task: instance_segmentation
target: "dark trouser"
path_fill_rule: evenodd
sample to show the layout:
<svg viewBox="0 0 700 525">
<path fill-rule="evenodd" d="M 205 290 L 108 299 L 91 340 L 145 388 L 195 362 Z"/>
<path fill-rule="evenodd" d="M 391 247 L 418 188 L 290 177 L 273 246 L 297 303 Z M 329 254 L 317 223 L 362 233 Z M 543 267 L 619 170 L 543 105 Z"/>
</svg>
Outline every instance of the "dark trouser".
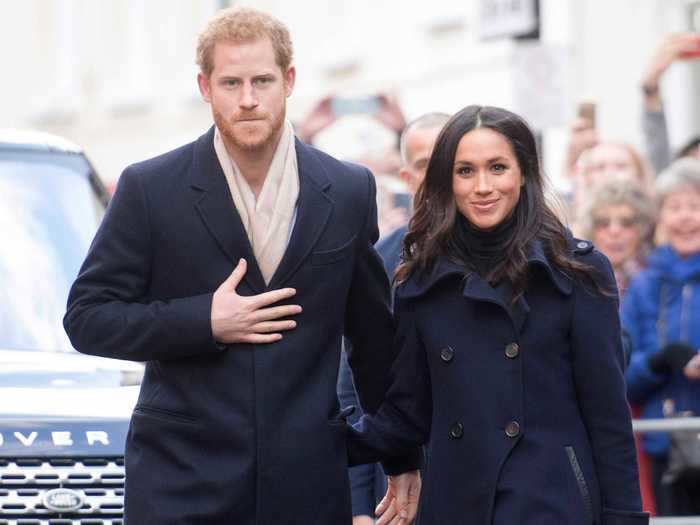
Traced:
<svg viewBox="0 0 700 525">
<path fill-rule="evenodd" d="M 658 516 L 679 516 L 700 515 L 700 473 L 687 475 L 671 484 L 662 483 L 662 478 L 668 466 L 668 461 L 666 457 L 649 456 L 651 469 L 651 479 Z"/>
</svg>

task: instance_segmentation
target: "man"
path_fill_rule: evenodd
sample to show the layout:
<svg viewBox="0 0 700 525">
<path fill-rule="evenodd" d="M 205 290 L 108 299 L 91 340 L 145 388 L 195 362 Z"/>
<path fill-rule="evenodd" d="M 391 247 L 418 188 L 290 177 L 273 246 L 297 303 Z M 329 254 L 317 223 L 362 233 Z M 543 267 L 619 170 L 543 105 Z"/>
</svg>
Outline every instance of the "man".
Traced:
<svg viewBox="0 0 700 525">
<path fill-rule="evenodd" d="M 365 169 L 338 161 L 295 140 L 291 126 L 286 120 L 286 99 L 294 88 L 295 72 L 288 30 L 277 20 L 253 9 L 228 9 L 213 18 L 198 40 L 199 90 L 210 105 L 215 125 L 195 142 L 126 169 L 70 295 L 64 323 L 73 344 L 80 352 L 146 362 L 146 372 L 126 443 L 126 522 L 130 525 L 222 525 L 349 524 L 351 520 L 346 458 L 353 455 L 344 413 L 340 412 L 335 388 L 343 330 L 356 349 L 350 357 L 364 407 L 376 411 L 387 387 L 393 332 L 386 275 L 372 246 L 377 236 L 374 177 Z M 388 458 L 395 473 L 416 469 L 415 458 Z M 396 502 L 408 524 L 416 506 L 406 507 L 398 492 Z M 398 477 L 397 485 L 418 483 L 416 471 Z"/>
<path fill-rule="evenodd" d="M 433 112 L 424 114 L 410 122 L 404 130 L 400 138 L 400 156 L 402 165 L 399 174 L 401 178 L 406 184 L 410 195 L 414 197 L 425 176 L 430 156 L 440 131 L 449 119 L 449 114 Z M 383 259 L 386 270 L 390 278 L 392 278 L 399 264 L 403 240 L 408 227 L 404 225 L 396 229 L 381 240 L 376 247 Z"/>
<path fill-rule="evenodd" d="M 400 155 L 401 161 L 400 176 L 406 184 L 410 194 L 414 196 L 424 178 L 433 147 L 442 128 L 449 119 L 449 115 L 435 112 L 424 114 L 409 123 L 400 136 Z M 373 515 L 376 503 L 386 494 L 386 483 L 382 469 L 377 465 L 360 465 L 350 469 L 350 480 L 352 495 L 353 525 L 370 525 L 374 523 Z M 377 243 L 376 248 L 383 260 L 387 275 L 392 278 L 399 263 L 403 241 L 407 229 L 405 225 L 400 227 Z M 356 406 L 358 402 L 353 385 L 351 372 L 346 360 L 342 358 L 338 386 L 338 395 L 343 406 Z M 361 415 L 361 411 L 357 408 L 349 420 L 355 422 Z"/>
</svg>

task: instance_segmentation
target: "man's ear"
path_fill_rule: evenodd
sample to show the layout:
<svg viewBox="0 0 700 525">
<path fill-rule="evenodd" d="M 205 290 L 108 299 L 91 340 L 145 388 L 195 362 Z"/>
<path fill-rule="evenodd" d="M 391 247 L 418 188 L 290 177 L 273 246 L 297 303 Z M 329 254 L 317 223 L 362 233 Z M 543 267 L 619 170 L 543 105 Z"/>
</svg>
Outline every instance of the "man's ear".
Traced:
<svg viewBox="0 0 700 525">
<path fill-rule="evenodd" d="M 210 78 L 206 76 L 200 71 L 197 76 L 197 80 L 199 88 L 201 94 L 203 99 L 210 104 L 211 100 Z"/>
<path fill-rule="evenodd" d="M 294 87 L 296 75 L 296 70 L 294 66 L 290 66 L 287 70 L 284 76 L 285 80 L 286 97 L 289 97 L 292 93 Z"/>
</svg>

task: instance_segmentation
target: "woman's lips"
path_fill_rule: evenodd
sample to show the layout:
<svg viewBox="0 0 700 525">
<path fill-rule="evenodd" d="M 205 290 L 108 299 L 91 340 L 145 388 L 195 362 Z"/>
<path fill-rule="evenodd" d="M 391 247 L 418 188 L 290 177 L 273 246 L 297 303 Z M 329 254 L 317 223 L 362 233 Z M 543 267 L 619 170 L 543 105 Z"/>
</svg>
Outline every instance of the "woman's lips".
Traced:
<svg viewBox="0 0 700 525">
<path fill-rule="evenodd" d="M 471 205 L 479 211 L 490 211 L 497 205 L 498 199 L 493 200 L 473 202 Z"/>
</svg>

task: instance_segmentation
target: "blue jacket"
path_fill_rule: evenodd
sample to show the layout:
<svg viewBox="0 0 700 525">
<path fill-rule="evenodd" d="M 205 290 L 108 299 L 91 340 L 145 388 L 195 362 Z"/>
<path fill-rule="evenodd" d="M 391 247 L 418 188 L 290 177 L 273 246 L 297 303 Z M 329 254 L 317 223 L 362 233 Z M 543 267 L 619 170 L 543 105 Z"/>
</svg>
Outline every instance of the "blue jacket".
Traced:
<svg viewBox="0 0 700 525">
<path fill-rule="evenodd" d="M 648 516 L 642 512 L 635 449 L 623 378 L 623 359 L 616 297 L 596 294 L 550 265 L 539 242 L 534 243 L 530 252 L 528 290 L 514 305 L 508 284 L 493 287 L 473 273 L 465 276 L 465 268 L 442 259 L 430 275 L 414 276 L 397 289 L 395 308 L 398 324 L 396 344 L 400 352 L 394 367 L 394 381 L 383 405 L 375 416 L 365 416 L 352 432 L 359 433 L 354 453 L 370 458 L 382 451 L 406 449 L 427 442 L 424 482 L 419 511 L 419 525 L 562 525 L 639 525 L 648 523 Z M 575 258 L 594 267 L 603 277 L 608 289 L 614 289 L 614 278 L 608 261 L 588 243 L 571 244 Z"/>
<path fill-rule="evenodd" d="M 401 261 L 401 256 L 404 238 L 407 232 L 407 226 L 401 226 L 383 238 L 377 243 L 376 248 L 383 260 L 386 271 L 391 281 L 393 282 L 394 275 Z"/>
<path fill-rule="evenodd" d="M 363 406 L 371 413 L 379 407 L 388 386 L 394 324 L 389 307 L 389 285 L 382 263 L 372 246 L 378 237 L 374 179 L 367 169 L 338 161 L 296 141 L 300 188 L 296 223 L 284 256 L 268 287 L 264 282 L 215 153 L 212 128 L 198 140 L 159 157 L 131 166 L 125 171 L 70 294 L 64 324 L 76 350 L 87 353 L 148 363 L 126 442 L 126 522 L 130 525 L 295 525 L 306 523 L 351 525 L 345 424 L 335 389 L 343 334 L 354 344 L 350 359 Z M 213 292 L 227 278 L 241 257 L 248 260 L 248 270 L 237 291 L 244 296 L 289 286 L 298 290 L 292 301 L 304 307 L 296 327 L 276 343 L 219 345 L 212 339 L 210 315 Z"/>
<path fill-rule="evenodd" d="M 661 246 L 649 256 L 647 268 L 640 272 L 631 282 L 622 303 L 621 315 L 623 324 L 630 337 L 632 345 L 631 358 L 626 374 L 628 395 L 630 402 L 641 406 L 643 418 L 663 418 L 662 406 L 665 400 L 671 399 L 673 408 L 677 413 L 689 410 L 700 416 L 700 381 L 690 381 L 680 372 L 656 375 L 648 366 L 648 357 L 658 351 L 666 343 L 683 342 L 700 349 L 700 253 L 683 260 L 668 246 Z M 653 455 L 662 456 L 667 453 L 669 441 L 666 433 L 644 434 L 642 441 L 645 451 Z"/>
</svg>

